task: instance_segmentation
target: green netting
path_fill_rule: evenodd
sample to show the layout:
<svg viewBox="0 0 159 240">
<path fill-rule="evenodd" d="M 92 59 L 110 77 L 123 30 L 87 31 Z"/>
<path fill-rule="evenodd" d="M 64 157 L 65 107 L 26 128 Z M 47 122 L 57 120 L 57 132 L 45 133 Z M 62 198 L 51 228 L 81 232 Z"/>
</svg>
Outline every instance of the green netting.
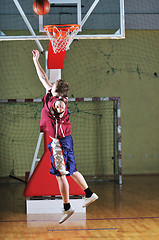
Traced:
<svg viewBox="0 0 159 240">
<path fill-rule="evenodd" d="M 33 158 L 33 154 L 35 150 L 36 143 L 38 136 L 38 129 L 40 114 L 41 112 L 42 104 L 16 103 L 0 103 L 0 123 L 1 121 L 0 132 L 1 137 L 0 140 L 0 152 L 1 172 L 0 176 L 8 176 L 13 169 L 15 176 L 24 176 L 26 171 L 30 170 L 31 163 Z M 42 154 L 42 150 L 41 152 L 38 154 Z"/>
<path fill-rule="evenodd" d="M 114 174 L 114 163 L 113 159 L 114 155 L 114 134 L 114 105 L 113 101 L 102 101 L 98 102 L 69 102 L 68 108 L 72 125 L 72 134 L 74 141 L 74 148 L 76 159 L 77 167 L 84 175 L 96 178 Z M 42 109 L 42 103 L 0 103 L 0 119 L 1 123 L 0 132 L 1 137 L 0 140 L 0 159 L 1 169 L 0 176 L 8 176 L 11 172 L 15 174 L 15 176 L 24 176 L 25 172 L 29 172 L 31 167 L 32 162 L 39 134 L 38 130 L 39 126 L 41 109 Z M 42 141 L 39 153 L 39 159 L 43 153 L 43 143 Z"/>
</svg>

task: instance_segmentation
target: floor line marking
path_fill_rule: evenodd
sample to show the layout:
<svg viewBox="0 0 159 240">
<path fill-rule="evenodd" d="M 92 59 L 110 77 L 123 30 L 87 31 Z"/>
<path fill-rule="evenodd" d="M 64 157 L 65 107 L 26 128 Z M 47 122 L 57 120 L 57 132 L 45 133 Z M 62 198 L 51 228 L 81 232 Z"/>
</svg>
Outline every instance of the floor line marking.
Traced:
<svg viewBox="0 0 159 240">
<path fill-rule="evenodd" d="M 96 218 L 92 219 L 94 218 L 78 219 L 72 219 L 74 220 L 69 219 L 68 221 L 97 221 L 112 220 L 131 220 L 135 219 L 133 220 L 142 219 L 159 219 L 159 216 L 155 216 L 157 217 L 125 217 L 121 218 L 123 217 L 119 218 Z M 7 222 L 44 222 L 51 221 L 49 222 L 56 221 L 58 220 L 55 220 L 48 219 L 44 220 L 46 219 L 38 220 L 35 219 L 31 220 L 0 220 L 0 223 Z"/>
<path fill-rule="evenodd" d="M 125 217 L 111 218 L 97 218 L 91 219 L 87 218 L 86 220 L 97 220 L 95 221 L 102 220 L 131 220 L 135 219 L 133 220 L 142 219 L 159 219 L 159 217 L 157 216 L 155 217 Z"/>
<path fill-rule="evenodd" d="M 103 230 L 117 230 L 117 228 L 90 228 L 86 229 L 57 229 L 53 230 L 55 229 L 51 230 L 47 230 L 52 232 L 63 231 L 94 231 L 98 230 L 96 231 Z"/>
</svg>

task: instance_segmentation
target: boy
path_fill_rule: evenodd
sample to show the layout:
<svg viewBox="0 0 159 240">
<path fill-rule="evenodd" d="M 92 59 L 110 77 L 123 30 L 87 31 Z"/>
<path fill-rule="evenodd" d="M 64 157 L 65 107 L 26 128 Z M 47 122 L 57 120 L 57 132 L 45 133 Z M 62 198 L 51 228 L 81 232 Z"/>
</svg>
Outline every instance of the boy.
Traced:
<svg viewBox="0 0 159 240">
<path fill-rule="evenodd" d="M 71 216 L 74 212 L 74 210 L 70 204 L 69 199 L 69 187 L 66 175 L 70 176 L 79 184 L 81 188 L 85 191 L 86 195 L 83 206 L 84 207 L 88 206 L 91 203 L 98 199 L 98 196 L 90 190 L 82 174 L 77 171 L 76 167 L 74 154 L 73 147 L 73 141 L 71 135 L 71 125 L 68 113 L 67 112 L 67 105 L 68 99 L 67 97 L 69 89 L 68 83 L 60 79 L 53 84 L 50 83 L 45 72 L 42 68 L 38 60 L 39 58 L 39 50 L 33 50 L 33 60 L 39 78 L 43 85 L 46 89 L 47 93 L 44 98 L 44 106 L 41 113 L 40 131 L 47 132 L 50 137 L 53 141 L 48 145 L 51 155 L 51 168 L 50 173 L 56 175 L 60 191 L 63 201 L 64 208 L 63 211 L 63 215 L 59 222 L 61 224 Z"/>
</svg>

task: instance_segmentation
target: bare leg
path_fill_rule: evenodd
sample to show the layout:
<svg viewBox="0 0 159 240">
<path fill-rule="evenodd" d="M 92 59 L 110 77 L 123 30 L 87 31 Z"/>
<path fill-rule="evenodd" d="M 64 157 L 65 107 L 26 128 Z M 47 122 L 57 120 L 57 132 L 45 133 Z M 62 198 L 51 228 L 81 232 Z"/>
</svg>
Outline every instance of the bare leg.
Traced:
<svg viewBox="0 0 159 240">
<path fill-rule="evenodd" d="M 77 171 L 78 172 L 74 172 L 72 176 L 71 174 L 71 176 L 85 192 L 86 193 L 86 197 L 84 202 L 82 206 L 82 207 L 86 207 L 98 199 L 98 196 L 94 193 L 92 193 L 90 189 L 89 189 L 87 184 L 82 174 Z M 88 198 L 87 196 L 88 194 Z"/>
<path fill-rule="evenodd" d="M 58 182 L 60 191 L 63 201 L 64 205 L 63 214 L 60 220 L 59 219 L 59 224 L 63 223 L 65 221 L 74 213 L 74 209 L 71 206 L 69 202 L 69 185 L 67 180 L 66 175 L 61 175 L 63 176 L 56 177 Z M 69 209 L 67 209 L 66 210 L 65 205 L 69 205 Z"/>
<path fill-rule="evenodd" d="M 74 172 L 71 176 L 78 184 L 83 190 L 87 189 L 88 187 L 88 186 L 83 176 L 80 172 L 76 171 L 78 172 Z"/>
<path fill-rule="evenodd" d="M 67 179 L 65 175 L 61 175 L 63 176 L 56 176 L 58 183 L 61 195 L 64 203 L 69 203 L 69 185 Z"/>
</svg>

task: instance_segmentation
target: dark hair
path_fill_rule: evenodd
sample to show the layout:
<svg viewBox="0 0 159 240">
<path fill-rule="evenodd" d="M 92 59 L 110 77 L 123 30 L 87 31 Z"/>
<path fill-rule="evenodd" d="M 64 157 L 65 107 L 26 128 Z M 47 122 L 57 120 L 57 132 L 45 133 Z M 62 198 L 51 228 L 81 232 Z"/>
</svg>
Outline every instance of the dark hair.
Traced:
<svg viewBox="0 0 159 240">
<path fill-rule="evenodd" d="M 60 96 L 67 97 L 69 89 L 69 86 L 67 82 L 62 80 L 63 79 L 60 79 L 56 81 L 56 91 Z"/>
</svg>

